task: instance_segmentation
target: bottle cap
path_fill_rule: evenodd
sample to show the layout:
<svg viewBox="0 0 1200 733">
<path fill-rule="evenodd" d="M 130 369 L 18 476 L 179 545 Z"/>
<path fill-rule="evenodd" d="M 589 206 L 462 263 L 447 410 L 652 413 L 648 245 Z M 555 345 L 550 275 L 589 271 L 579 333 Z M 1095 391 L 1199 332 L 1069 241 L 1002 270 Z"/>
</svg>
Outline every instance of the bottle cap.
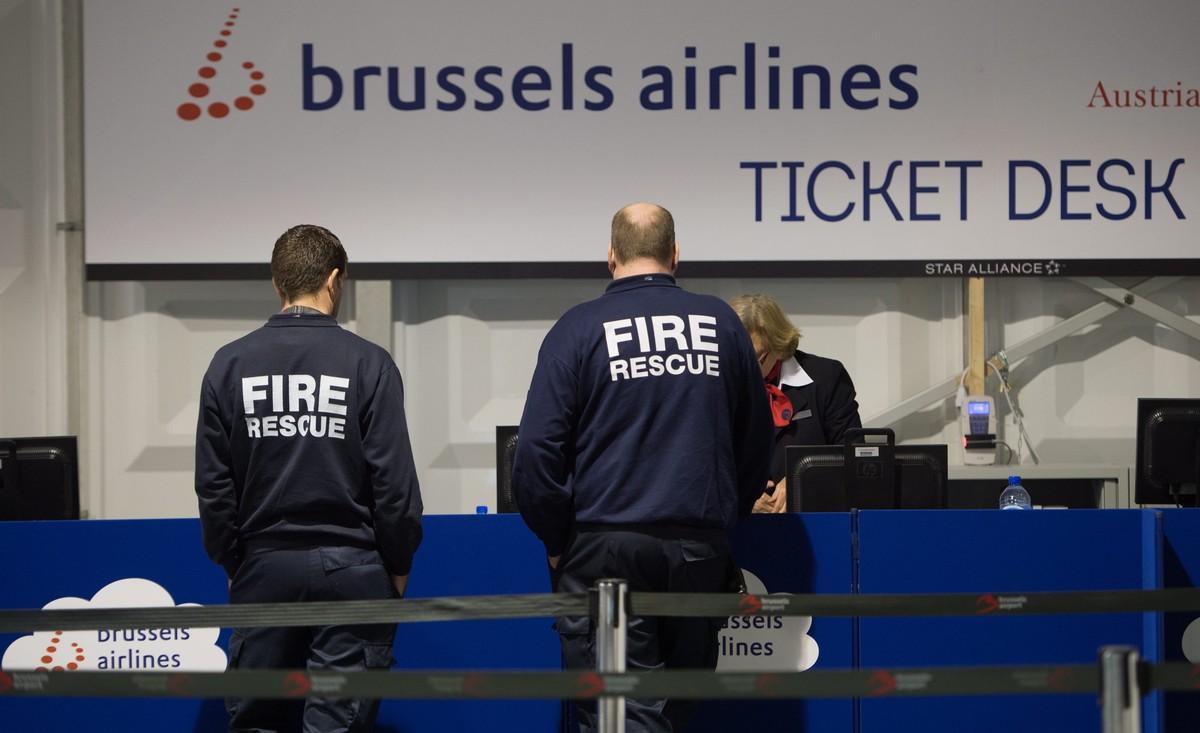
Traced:
<svg viewBox="0 0 1200 733">
<path fill-rule="evenodd" d="M 1008 476 L 1008 481 L 1009 485 L 1016 485 L 1020 484 L 1021 480 L 1020 476 L 1016 475 Z"/>
</svg>

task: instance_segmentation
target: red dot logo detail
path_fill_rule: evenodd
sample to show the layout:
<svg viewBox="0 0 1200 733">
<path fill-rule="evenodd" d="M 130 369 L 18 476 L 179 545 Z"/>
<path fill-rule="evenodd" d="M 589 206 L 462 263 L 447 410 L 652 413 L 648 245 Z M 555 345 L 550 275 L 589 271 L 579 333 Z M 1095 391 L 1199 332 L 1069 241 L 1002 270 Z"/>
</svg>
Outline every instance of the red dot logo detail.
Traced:
<svg viewBox="0 0 1200 733">
<path fill-rule="evenodd" d="M 577 688 L 577 695 L 580 697 L 595 697 L 604 692 L 606 686 L 603 678 L 597 672 L 585 672 L 580 674 L 576 682 Z"/>
<path fill-rule="evenodd" d="M 189 101 L 178 105 L 175 112 L 181 120 L 188 122 L 196 121 L 207 114 L 211 119 L 225 119 L 235 110 L 243 112 L 253 109 L 256 103 L 255 97 L 260 97 L 268 91 L 264 83 L 265 75 L 251 60 L 243 60 L 240 66 L 250 80 L 247 93 L 235 97 L 232 103 L 218 99 L 210 101 L 206 106 Z M 204 82 L 213 80 L 219 75 L 218 66 L 225 60 L 231 37 L 240 17 L 240 8 L 234 7 L 229 13 L 211 46 L 216 50 L 207 51 L 205 58 L 208 64 L 200 67 L 197 73 L 201 80 L 188 85 L 186 94 L 195 99 L 207 99 L 213 92 L 212 84 Z"/>
<path fill-rule="evenodd" d="M 743 615 L 753 615 L 759 613 L 762 609 L 762 601 L 758 596 L 752 595 L 744 595 L 739 601 L 739 609 Z"/>
<path fill-rule="evenodd" d="M 301 671 L 296 671 L 288 674 L 284 681 L 284 694 L 289 697 L 303 697 L 311 690 L 312 686 L 311 680 L 307 674 Z"/>
<path fill-rule="evenodd" d="M 976 598 L 976 611 L 977 615 L 985 615 L 996 611 L 999 607 L 999 601 L 994 594 L 982 594 Z"/>
<path fill-rule="evenodd" d="M 871 675 L 868 681 L 870 688 L 868 694 L 872 696 L 879 696 L 891 694 L 897 690 L 897 682 L 893 674 L 886 670 L 878 670 Z"/>
<path fill-rule="evenodd" d="M 50 640 L 50 644 L 45 649 L 45 654 L 39 659 L 43 666 L 36 667 L 37 671 L 74 671 L 78 669 L 80 663 L 86 660 L 83 648 L 76 642 L 71 642 L 69 648 L 63 648 L 61 652 L 68 660 L 65 665 L 56 662 L 60 653 L 60 646 L 63 640 L 64 631 L 56 631 L 54 637 Z"/>
</svg>

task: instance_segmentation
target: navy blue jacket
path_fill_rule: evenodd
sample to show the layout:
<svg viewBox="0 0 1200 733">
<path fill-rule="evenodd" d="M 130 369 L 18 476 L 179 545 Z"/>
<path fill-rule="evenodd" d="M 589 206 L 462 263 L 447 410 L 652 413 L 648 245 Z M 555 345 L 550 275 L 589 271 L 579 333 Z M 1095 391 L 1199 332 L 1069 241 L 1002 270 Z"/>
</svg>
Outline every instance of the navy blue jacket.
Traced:
<svg viewBox="0 0 1200 733">
<path fill-rule="evenodd" d="M 343 329 L 329 315 L 285 313 L 273 315 L 264 326 L 218 350 L 202 382 L 196 445 L 195 485 L 207 553 L 232 576 L 247 548 L 347 546 L 378 550 L 391 574 L 407 575 L 421 537 L 422 502 L 405 420 L 402 379 L 390 355 L 383 349 Z"/>
<path fill-rule="evenodd" d="M 766 486 L 772 441 L 772 421 L 760 371 L 750 339 L 732 309 L 718 298 L 685 292 L 668 274 L 631 276 L 611 283 L 602 297 L 572 308 L 551 328 L 542 345 L 521 421 L 513 474 L 514 491 L 522 516 L 553 556 L 564 551 L 573 522 L 606 525 L 652 524 L 725 529 L 749 511 Z"/>
</svg>

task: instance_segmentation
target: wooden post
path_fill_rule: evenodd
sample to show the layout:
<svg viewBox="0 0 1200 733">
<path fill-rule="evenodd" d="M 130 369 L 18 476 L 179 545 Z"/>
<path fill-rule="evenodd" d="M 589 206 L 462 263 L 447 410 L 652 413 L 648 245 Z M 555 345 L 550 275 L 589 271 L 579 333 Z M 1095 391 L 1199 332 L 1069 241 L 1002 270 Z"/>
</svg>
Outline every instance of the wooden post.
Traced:
<svg viewBox="0 0 1200 733">
<path fill-rule="evenodd" d="M 969 395 L 983 395 L 986 377 L 984 319 L 984 278 L 968 278 L 967 286 L 968 290 L 968 368 L 965 385 Z"/>
</svg>

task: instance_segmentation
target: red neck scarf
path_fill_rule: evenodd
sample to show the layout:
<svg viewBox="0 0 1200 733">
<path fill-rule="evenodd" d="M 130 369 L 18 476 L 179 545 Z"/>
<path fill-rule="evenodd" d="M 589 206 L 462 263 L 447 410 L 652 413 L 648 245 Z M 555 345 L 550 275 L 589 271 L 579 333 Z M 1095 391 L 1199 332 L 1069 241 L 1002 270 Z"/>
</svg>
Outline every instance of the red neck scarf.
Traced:
<svg viewBox="0 0 1200 733">
<path fill-rule="evenodd" d="M 793 407 L 791 402 L 778 385 L 781 373 L 782 360 L 779 360 L 774 367 L 765 377 L 765 385 L 770 404 L 772 414 L 775 427 L 780 428 L 786 427 L 790 422 L 793 412 Z"/>
</svg>

